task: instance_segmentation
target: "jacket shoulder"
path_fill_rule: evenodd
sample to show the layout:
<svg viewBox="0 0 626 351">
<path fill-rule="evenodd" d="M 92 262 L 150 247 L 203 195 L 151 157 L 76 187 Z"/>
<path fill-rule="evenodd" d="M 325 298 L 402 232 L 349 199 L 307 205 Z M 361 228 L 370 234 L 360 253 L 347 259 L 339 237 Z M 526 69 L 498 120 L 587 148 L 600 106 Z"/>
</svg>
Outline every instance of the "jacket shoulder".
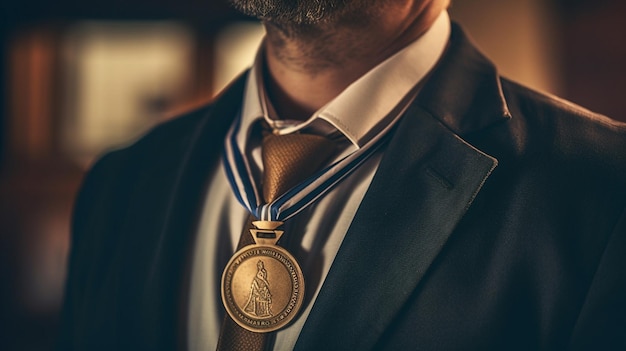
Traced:
<svg viewBox="0 0 626 351">
<path fill-rule="evenodd" d="M 191 136 L 202 124 L 205 118 L 209 117 L 214 105 L 210 103 L 192 110 L 178 115 L 164 122 L 159 124 L 154 127 L 128 147 L 129 151 L 134 151 L 134 149 L 141 149 L 146 146 L 156 146 L 160 145 L 167 147 L 169 143 L 181 139 L 185 139 Z"/>
<path fill-rule="evenodd" d="M 88 218 L 89 208 L 93 206 L 104 206 L 104 204 L 119 204 L 120 198 L 127 196 L 131 192 L 133 185 L 140 181 L 146 169 L 155 170 L 164 169 L 168 167 L 163 155 L 169 155 L 166 160 L 176 160 L 184 151 L 193 138 L 195 132 L 211 112 L 212 104 L 208 104 L 157 125 L 130 145 L 107 152 L 97 159 L 85 176 L 76 202 L 74 218 L 78 220 Z"/>
<path fill-rule="evenodd" d="M 523 137 L 525 144 L 523 148 L 525 153 L 538 154 L 549 157 L 553 161 L 580 167 L 592 167 L 599 171 L 620 174 L 626 182 L 626 123 L 621 122 L 591 111 L 573 103 L 550 94 L 538 92 L 511 81 L 503 78 L 502 86 L 511 115 L 512 133 Z"/>
</svg>

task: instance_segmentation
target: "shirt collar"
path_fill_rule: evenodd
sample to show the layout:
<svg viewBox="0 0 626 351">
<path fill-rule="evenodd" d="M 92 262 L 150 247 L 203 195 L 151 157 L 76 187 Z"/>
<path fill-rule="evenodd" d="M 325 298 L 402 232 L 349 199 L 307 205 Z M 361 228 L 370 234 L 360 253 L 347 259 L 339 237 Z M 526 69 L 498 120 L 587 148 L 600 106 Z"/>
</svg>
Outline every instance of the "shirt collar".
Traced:
<svg viewBox="0 0 626 351">
<path fill-rule="evenodd" d="M 442 12 L 431 27 L 419 38 L 375 67 L 350 85 L 334 99 L 324 106 L 305 121 L 295 123 L 275 120 L 275 115 L 265 93 L 262 76 L 262 61 L 263 43 L 259 50 L 254 64 L 248 77 L 242 111 L 242 127 L 237 138 L 238 145 L 245 145 L 248 136 L 246 132 L 254 121 L 263 118 L 281 134 L 288 134 L 310 126 L 319 119 L 326 121 L 344 135 L 357 149 L 363 146 L 385 126 L 382 122 L 432 69 L 441 57 L 449 40 L 451 28 L 450 20 L 446 10 Z"/>
</svg>

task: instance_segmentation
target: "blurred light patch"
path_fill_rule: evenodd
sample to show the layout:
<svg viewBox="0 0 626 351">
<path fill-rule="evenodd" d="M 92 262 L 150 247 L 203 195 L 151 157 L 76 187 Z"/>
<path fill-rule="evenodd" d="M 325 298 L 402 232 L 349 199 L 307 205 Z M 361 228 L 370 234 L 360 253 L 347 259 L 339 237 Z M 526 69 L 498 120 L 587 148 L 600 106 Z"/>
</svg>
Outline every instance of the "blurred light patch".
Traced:
<svg viewBox="0 0 626 351">
<path fill-rule="evenodd" d="M 450 11 L 452 18 L 459 23 L 487 56 L 495 62 L 501 74 L 530 87 L 561 96 L 563 89 L 560 48 L 559 17 L 554 2 L 541 0 L 482 0 L 462 1 L 453 1 Z"/>
<path fill-rule="evenodd" d="M 259 23 L 255 22 L 242 22 L 232 24 L 224 28 L 217 34 L 215 50 L 215 63 L 214 86 L 216 92 L 220 91 L 234 78 L 245 69 L 252 65 L 257 50 L 265 33 L 263 26 Z"/>
<path fill-rule="evenodd" d="M 64 113 L 61 133 L 65 152 L 73 159 L 85 164 L 107 149 L 125 144 L 133 140 L 160 120 L 163 112 L 180 98 L 189 87 L 192 75 L 190 71 L 194 45 L 193 33 L 187 27 L 176 22 L 89 22 L 79 22 L 67 31 L 63 48 L 64 96 Z"/>
</svg>

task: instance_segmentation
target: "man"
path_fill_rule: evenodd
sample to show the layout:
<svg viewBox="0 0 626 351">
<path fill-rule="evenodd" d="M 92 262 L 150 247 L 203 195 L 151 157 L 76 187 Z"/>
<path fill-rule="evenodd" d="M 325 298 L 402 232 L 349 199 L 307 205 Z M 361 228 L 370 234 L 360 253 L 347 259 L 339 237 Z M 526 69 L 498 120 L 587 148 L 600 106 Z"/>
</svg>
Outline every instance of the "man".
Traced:
<svg viewBox="0 0 626 351">
<path fill-rule="evenodd" d="M 236 344 L 238 335 L 259 336 L 261 347 L 278 350 L 451 349 L 617 349 L 626 347 L 626 126 L 555 98 L 541 95 L 498 76 L 492 64 L 473 48 L 461 30 L 448 22 L 446 0 L 328 0 L 295 2 L 287 0 L 232 0 L 237 8 L 262 19 L 268 32 L 252 70 L 238 79 L 213 103 L 157 128 L 129 148 L 105 155 L 90 171 L 76 204 L 69 275 L 61 341 L 62 349 L 204 350 Z M 276 331 L 256 333 L 247 323 L 260 325 L 271 320 L 240 312 L 258 267 L 263 267 L 273 316 L 281 308 L 275 282 L 282 268 L 271 257 L 292 257 L 302 269 L 305 291 L 299 312 Z M 284 169 L 269 161 L 270 137 L 310 137 L 332 141 L 329 155 L 282 153 L 277 162 L 292 158 L 317 173 L 270 195 L 268 174 Z M 261 257 L 252 240 L 268 240 L 270 233 L 279 243 L 262 246 L 274 256 Z M 237 263 L 249 265 L 248 275 L 237 270 Z M 259 222 L 248 224 L 249 210 Z M 294 291 L 300 286 L 292 281 L 288 288 Z M 264 225 L 285 222 L 277 229 Z"/>
</svg>

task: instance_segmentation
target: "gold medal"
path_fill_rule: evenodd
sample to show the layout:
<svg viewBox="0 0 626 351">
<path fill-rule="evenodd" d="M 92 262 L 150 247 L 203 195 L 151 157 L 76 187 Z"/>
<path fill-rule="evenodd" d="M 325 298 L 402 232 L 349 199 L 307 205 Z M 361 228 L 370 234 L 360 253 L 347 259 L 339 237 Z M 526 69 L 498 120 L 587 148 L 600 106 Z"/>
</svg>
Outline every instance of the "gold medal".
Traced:
<svg viewBox="0 0 626 351">
<path fill-rule="evenodd" d="M 284 232 L 276 229 L 283 223 L 278 221 L 258 221 L 253 223 L 256 228 L 250 230 L 256 244 L 247 246 L 236 252 L 228 263 L 223 273 L 221 284 L 222 300 L 227 312 L 234 321 L 243 328 L 254 332 L 263 333 L 278 330 L 290 323 L 297 315 L 304 301 L 304 279 L 301 269 L 293 256 L 283 248 L 275 244 Z"/>
</svg>

